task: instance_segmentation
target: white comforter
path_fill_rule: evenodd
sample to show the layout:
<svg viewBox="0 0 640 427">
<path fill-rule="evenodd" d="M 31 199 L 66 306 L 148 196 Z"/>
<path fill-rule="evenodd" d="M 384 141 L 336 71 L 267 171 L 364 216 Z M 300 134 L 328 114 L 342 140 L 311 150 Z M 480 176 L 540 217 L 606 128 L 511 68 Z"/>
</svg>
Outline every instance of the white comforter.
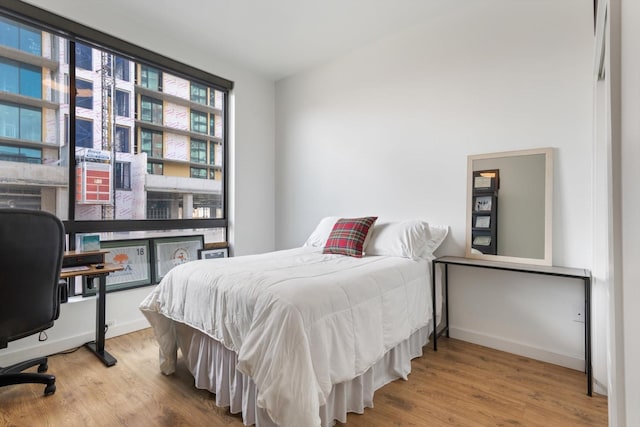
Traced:
<svg viewBox="0 0 640 427">
<path fill-rule="evenodd" d="M 360 258 L 322 254 L 318 248 L 299 248 L 260 255 L 190 262 L 172 269 L 150 295 L 141 303 L 140 308 L 153 326 L 160 345 L 161 372 L 168 374 L 175 370 L 177 347 L 172 320 L 189 325 L 216 339 L 239 355 L 238 369 L 253 379 L 258 389 L 258 406 L 265 408 L 274 422 L 282 426 L 320 426 L 319 411 L 334 384 L 349 380 L 363 373 L 387 351 L 427 324 L 431 318 L 430 270 L 427 261 L 414 261 L 406 258 L 374 256 Z"/>
</svg>

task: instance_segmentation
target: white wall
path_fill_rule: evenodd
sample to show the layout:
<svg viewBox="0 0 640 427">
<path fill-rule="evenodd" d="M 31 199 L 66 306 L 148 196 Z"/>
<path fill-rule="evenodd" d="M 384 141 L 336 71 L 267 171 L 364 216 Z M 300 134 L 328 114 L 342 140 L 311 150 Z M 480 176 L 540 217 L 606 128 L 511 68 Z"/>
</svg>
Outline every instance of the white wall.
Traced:
<svg viewBox="0 0 640 427">
<path fill-rule="evenodd" d="M 555 146 L 554 189 L 554 265 L 591 268 L 592 85 L 593 27 L 592 4 L 583 0 L 535 1 L 487 0 L 436 16 L 432 20 L 396 36 L 378 42 L 329 63 L 276 83 L 276 247 L 283 248 L 300 245 L 321 217 L 328 215 L 378 215 L 385 218 L 424 218 L 433 223 L 450 225 L 452 233 L 438 254 L 464 255 L 466 199 L 466 155 Z M 573 322 L 573 307 L 583 301 L 581 282 L 461 268 L 452 268 L 451 279 L 452 335 L 465 339 L 581 369 L 583 365 L 583 323 Z"/>
<path fill-rule="evenodd" d="M 92 5 L 74 0 L 33 0 L 29 3 L 176 60 L 233 81 L 235 85 L 230 102 L 230 112 L 229 171 L 229 240 L 235 255 L 264 252 L 274 250 L 274 85 L 272 81 L 234 64 L 219 59 L 209 54 L 204 55 L 197 45 L 180 45 L 166 28 L 156 27 L 153 22 L 133 16 L 123 15 L 105 1 L 103 10 L 97 11 Z M 48 332 L 49 340 L 43 345 L 37 342 L 37 335 L 10 344 L 0 357 L 0 366 L 14 361 L 67 349 L 93 339 L 95 331 L 95 301 L 91 299 L 75 303 L 63 305 L 60 317 Z M 109 332 L 108 337 L 142 328 L 148 325 L 137 307 L 143 298 L 151 291 L 150 287 L 109 294 L 106 301 L 107 321 L 115 321 Z"/>
</svg>

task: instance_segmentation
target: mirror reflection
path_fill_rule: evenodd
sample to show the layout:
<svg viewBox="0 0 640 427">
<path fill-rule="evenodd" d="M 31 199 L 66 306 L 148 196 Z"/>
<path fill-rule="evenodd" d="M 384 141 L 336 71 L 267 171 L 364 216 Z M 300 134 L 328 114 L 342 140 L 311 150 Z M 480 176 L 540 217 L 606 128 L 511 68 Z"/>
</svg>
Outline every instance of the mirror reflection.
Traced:
<svg viewBox="0 0 640 427">
<path fill-rule="evenodd" d="M 468 192 L 466 257 L 481 258 L 506 261 L 551 265 L 551 252 L 552 148 L 540 149 L 468 156 Z"/>
</svg>

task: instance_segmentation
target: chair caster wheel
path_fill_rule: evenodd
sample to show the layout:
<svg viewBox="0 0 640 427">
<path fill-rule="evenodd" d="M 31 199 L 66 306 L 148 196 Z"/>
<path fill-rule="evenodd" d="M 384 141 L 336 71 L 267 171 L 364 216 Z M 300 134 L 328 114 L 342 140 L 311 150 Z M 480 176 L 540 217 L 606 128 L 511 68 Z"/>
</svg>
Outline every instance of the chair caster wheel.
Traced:
<svg viewBox="0 0 640 427">
<path fill-rule="evenodd" d="M 48 369 L 48 364 L 46 363 L 44 363 L 39 365 L 38 370 L 39 373 L 43 373 L 47 371 Z"/>
<path fill-rule="evenodd" d="M 47 396 L 49 396 L 55 393 L 56 389 L 56 385 L 54 384 L 49 384 L 45 387 L 44 391 L 44 395 Z"/>
</svg>

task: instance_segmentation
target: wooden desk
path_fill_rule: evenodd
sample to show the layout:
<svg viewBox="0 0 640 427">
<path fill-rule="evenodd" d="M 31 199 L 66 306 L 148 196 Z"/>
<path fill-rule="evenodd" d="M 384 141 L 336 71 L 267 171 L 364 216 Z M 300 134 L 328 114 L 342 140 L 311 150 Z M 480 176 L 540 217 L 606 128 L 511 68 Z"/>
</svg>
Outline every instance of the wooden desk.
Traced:
<svg viewBox="0 0 640 427">
<path fill-rule="evenodd" d="M 434 325 L 433 344 L 434 351 L 437 351 L 437 336 L 446 332 L 446 336 L 449 337 L 449 314 L 448 291 L 448 266 L 453 265 L 519 272 L 577 279 L 583 281 L 584 285 L 585 311 L 585 326 L 584 330 L 585 340 L 585 371 L 587 375 L 587 394 L 592 397 L 592 375 L 591 352 L 591 272 L 586 269 L 571 268 L 554 266 L 545 266 L 484 260 L 451 256 L 443 256 L 432 261 L 432 279 L 433 321 Z M 438 332 L 436 325 L 436 264 L 444 264 L 443 280 L 445 296 L 445 326 Z"/>
<path fill-rule="evenodd" d="M 118 271 L 124 268 L 118 264 L 92 263 L 81 265 L 87 269 L 68 271 L 75 267 L 63 267 L 60 278 L 65 279 L 81 276 L 85 277 L 90 280 L 98 279 L 98 291 L 96 297 L 96 340 L 84 345 L 91 351 L 108 367 L 115 365 L 117 360 L 104 349 L 105 345 L 105 312 L 106 280 L 107 276 L 112 272 Z M 103 261 L 106 250 L 101 251 L 83 252 L 68 251 L 64 253 L 64 257 L 75 261 L 74 264 L 82 264 L 83 259 L 94 261 L 96 260 L 96 255 L 101 256 Z M 96 268 L 96 264 L 102 264 L 104 268 Z"/>
</svg>

